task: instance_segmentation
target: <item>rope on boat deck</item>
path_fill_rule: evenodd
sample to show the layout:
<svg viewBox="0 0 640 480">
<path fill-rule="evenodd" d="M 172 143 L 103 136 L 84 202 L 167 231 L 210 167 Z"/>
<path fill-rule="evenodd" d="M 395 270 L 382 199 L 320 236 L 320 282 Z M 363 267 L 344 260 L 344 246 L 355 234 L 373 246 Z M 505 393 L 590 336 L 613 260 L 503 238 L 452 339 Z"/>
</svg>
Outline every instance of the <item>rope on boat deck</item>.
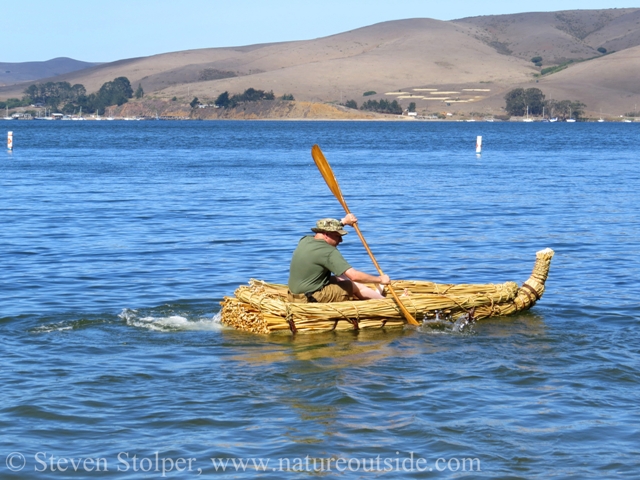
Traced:
<svg viewBox="0 0 640 480">
<path fill-rule="evenodd" d="M 333 307 L 334 306 L 330 303 L 323 303 L 323 306 L 336 312 L 341 316 L 348 322 L 354 326 L 354 330 L 359 330 L 360 315 L 360 311 L 358 309 L 357 304 L 353 303 L 353 307 L 356 311 L 356 318 L 351 318 L 343 312 L 337 308 Z M 336 329 L 339 319 L 336 319 L 332 330 Z"/>
<path fill-rule="evenodd" d="M 289 326 L 290 331 L 294 334 L 297 333 L 297 328 L 295 324 L 291 310 L 290 304 L 287 304 L 286 309 L 286 320 Z"/>
</svg>

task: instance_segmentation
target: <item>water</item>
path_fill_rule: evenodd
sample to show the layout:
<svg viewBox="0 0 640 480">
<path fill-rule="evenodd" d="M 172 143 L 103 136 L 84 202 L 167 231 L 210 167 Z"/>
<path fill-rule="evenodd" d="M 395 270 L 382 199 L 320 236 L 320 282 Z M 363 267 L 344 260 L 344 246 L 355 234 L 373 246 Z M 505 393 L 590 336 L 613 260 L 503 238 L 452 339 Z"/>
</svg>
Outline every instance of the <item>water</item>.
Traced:
<svg viewBox="0 0 640 480">
<path fill-rule="evenodd" d="M 0 243 L 3 255 L 0 306 L 1 357 L 0 478 L 185 478 L 215 474 L 219 459 L 249 462 L 247 469 L 228 460 L 227 473 L 236 478 L 338 478 L 636 478 L 640 473 L 638 440 L 640 277 L 638 124 L 571 124 L 311 122 L 1 122 L 14 132 L 14 151 L 0 154 Z M 461 334 L 413 329 L 299 336 L 258 336 L 221 327 L 217 317 L 220 299 L 251 278 L 286 283 L 289 257 L 298 240 L 320 217 L 342 215 L 341 207 L 325 185 L 309 154 L 313 143 L 320 144 L 380 265 L 390 277 L 448 282 L 521 282 L 529 276 L 537 250 L 548 247 L 556 250 L 544 298 L 532 310 L 513 317 L 483 321 Z M 374 273 L 356 234 L 347 236 L 341 248 L 355 268 Z M 475 156 L 475 136 L 483 135 L 483 155 Z"/>
</svg>

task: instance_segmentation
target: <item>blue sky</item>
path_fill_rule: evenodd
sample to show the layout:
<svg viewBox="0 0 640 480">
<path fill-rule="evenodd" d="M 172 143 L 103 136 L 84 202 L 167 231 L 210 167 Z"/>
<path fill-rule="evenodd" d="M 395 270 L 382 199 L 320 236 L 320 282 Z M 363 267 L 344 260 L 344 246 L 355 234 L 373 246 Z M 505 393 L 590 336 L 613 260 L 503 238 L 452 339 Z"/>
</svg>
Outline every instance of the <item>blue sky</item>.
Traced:
<svg viewBox="0 0 640 480">
<path fill-rule="evenodd" d="M 58 57 L 68 57 L 85 61 L 103 62 L 189 49 L 246 45 L 260 43 L 311 39 L 334 34 L 388 20 L 422 17 L 447 20 L 471 16 L 504 14 L 525 12 L 634 7 L 631 1 L 605 0 L 438 0 L 236 0 L 230 1 L 204 0 L 2 0 L 3 32 L 0 62 L 42 61 Z"/>
</svg>

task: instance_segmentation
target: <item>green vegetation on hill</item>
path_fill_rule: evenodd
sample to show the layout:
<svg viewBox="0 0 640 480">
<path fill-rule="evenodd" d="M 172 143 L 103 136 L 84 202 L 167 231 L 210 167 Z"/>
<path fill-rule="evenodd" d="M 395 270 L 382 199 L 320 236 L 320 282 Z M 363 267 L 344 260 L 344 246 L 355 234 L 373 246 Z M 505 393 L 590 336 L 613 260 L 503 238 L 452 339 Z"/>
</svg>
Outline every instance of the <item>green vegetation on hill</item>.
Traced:
<svg viewBox="0 0 640 480">
<path fill-rule="evenodd" d="M 142 98 L 144 95 L 144 91 L 140 83 L 139 83 L 138 87 L 135 92 L 134 95 L 135 98 L 138 99 Z"/>
<path fill-rule="evenodd" d="M 379 113 L 402 114 L 402 108 L 396 99 L 391 102 L 382 98 L 379 102 L 375 100 L 369 100 L 361 105 L 361 110 L 373 111 Z"/>
<path fill-rule="evenodd" d="M 577 119 L 581 117 L 584 113 L 585 104 L 579 101 L 561 100 L 545 100 L 545 96 L 541 90 L 537 88 L 521 89 L 523 88 L 517 88 L 508 92 L 505 96 L 506 105 L 505 109 L 509 115 L 518 116 L 524 116 L 527 112 L 531 115 L 541 115 L 545 110 L 548 116 L 559 116 L 563 118 L 573 117 Z"/>
<path fill-rule="evenodd" d="M 265 100 L 274 100 L 275 98 L 273 91 L 266 92 L 252 88 L 248 88 L 243 94 L 235 94 L 230 97 L 228 91 L 226 91 L 219 95 L 214 104 L 221 108 L 233 108 L 242 103 L 247 102 L 251 102 Z M 292 94 L 290 99 L 293 99 Z"/>
<path fill-rule="evenodd" d="M 207 81 L 228 78 L 236 77 L 238 75 L 234 72 L 230 71 L 224 71 L 210 68 L 206 68 L 199 73 L 198 81 Z"/>
<path fill-rule="evenodd" d="M 28 106 L 31 104 L 30 100 L 21 99 L 15 98 L 9 98 L 5 101 L 0 101 L 0 109 L 4 109 L 7 108 L 11 109 L 19 107 Z"/>
<path fill-rule="evenodd" d="M 548 111 L 552 113 L 553 116 L 559 116 L 563 118 L 569 118 L 580 119 L 584 114 L 585 104 L 579 101 L 563 100 L 560 101 L 552 100 L 547 101 Z"/>
<path fill-rule="evenodd" d="M 558 65 L 549 67 L 541 69 L 540 75 L 548 75 L 554 73 L 556 73 L 567 68 L 570 64 L 575 63 L 573 62 L 575 61 L 571 60 Z"/>
<path fill-rule="evenodd" d="M 581 59 L 575 59 L 569 60 L 558 65 L 547 67 L 541 69 L 540 74 L 534 74 L 535 77 L 549 75 L 563 70 L 569 67 L 571 64 L 576 63 L 584 62 L 596 58 L 600 57 L 591 57 L 593 58 Z M 597 50 L 604 55 L 607 51 L 602 46 Z"/>
<path fill-rule="evenodd" d="M 540 115 L 545 105 L 545 97 L 541 90 L 537 88 L 531 88 L 527 89 L 517 88 L 508 92 L 505 96 L 506 106 L 506 110 L 510 115 L 519 116 L 524 116 L 527 112 L 532 115 Z"/>
<path fill-rule="evenodd" d="M 132 98 L 134 93 L 129 81 L 126 77 L 118 77 L 112 81 L 104 83 L 98 92 L 88 95 L 84 86 L 80 84 L 71 85 L 67 82 L 51 82 L 32 84 L 24 90 L 23 104 L 41 104 L 55 112 L 72 113 L 79 108 L 88 113 L 96 112 L 103 114 L 107 106 L 116 105 L 120 106 Z M 142 97 L 143 91 L 140 85 L 136 94 Z"/>
</svg>

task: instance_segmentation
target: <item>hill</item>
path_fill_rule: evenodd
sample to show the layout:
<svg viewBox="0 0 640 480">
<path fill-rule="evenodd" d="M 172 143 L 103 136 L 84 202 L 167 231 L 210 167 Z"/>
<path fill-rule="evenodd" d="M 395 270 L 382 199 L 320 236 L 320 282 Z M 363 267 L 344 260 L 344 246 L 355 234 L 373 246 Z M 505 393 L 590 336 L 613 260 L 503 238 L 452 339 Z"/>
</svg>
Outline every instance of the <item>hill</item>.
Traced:
<svg viewBox="0 0 640 480">
<path fill-rule="evenodd" d="M 473 17 L 452 21 L 456 24 L 469 27 L 469 34 L 493 47 L 500 53 L 528 60 L 541 55 L 543 66 L 559 64 L 571 60 L 594 58 L 603 55 L 597 48 L 603 48 L 608 52 L 618 51 L 640 45 L 640 9 L 607 9 L 515 14 L 510 15 Z"/>
<path fill-rule="evenodd" d="M 84 62 L 65 57 L 61 57 L 46 61 L 38 62 L 4 63 L 0 61 L 0 86 L 16 84 L 16 83 L 36 81 L 44 78 L 55 77 L 60 75 L 85 69 L 97 65 L 97 63 Z"/>
<path fill-rule="evenodd" d="M 239 93 L 251 87 L 273 92 L 278 96 L 291 93 L 298 101 L 341 103 L 353 98 L 360 105 L 364 100 L 397 99 L 404 107 L 414 101 L 420 113 L 449 110 L 498 114 L 504 106 L 504 93 L 515 87 L 539 87 L 549 98 L 581 100 L 592 113 L 601 110 L 617 114 L 629 111 L 629 105 L 640 101 L 640 85 L 635 80 L 640 72 L 640 9 L 607 9 L 533 13 L 465 18 L 446 22 L 432 19 L 410 19 L 386 22 L 314 40 L 265 44 L 228 48 L 214 48 L 175 52 L 108 63 L 54 77 L 49 80 L 84 84 L 88 92 L 94 92 L 105 82 L 120 76 L 128 76 L 134 88 L 141 83 L 147 97 L 166 100 L 175 97 L 185 104 L 195 97 L 210 103 L 222 92 Z M 20 97 L 27 84 L 0 88 L 0 98 Z M 573 61 L 558 73 L 540 76 L 541 68 L 562 64 Z M 541 67 L 532 64 L 532 57 L 542 57 Z M 364 92 L 377 92 L 364 98 Z"/>
</svg>

